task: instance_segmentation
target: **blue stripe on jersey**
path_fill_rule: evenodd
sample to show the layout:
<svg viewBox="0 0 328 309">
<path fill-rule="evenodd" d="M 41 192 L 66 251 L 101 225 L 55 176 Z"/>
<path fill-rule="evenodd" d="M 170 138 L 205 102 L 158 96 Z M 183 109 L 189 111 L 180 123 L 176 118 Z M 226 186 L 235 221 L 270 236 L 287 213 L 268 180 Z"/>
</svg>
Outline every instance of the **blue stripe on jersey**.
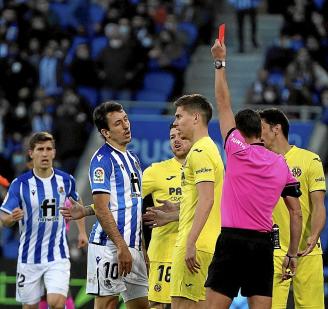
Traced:
<svg viewBox="0 0 328 309">
<path fill-rule="evenodd" d="M 53 261 L 54 261 L 54 250 L 55 240 L 58 228 L 58 221 L 54 221 L 52 224 L 51 234 L 50 237 L 48 247 L 48 254 L 47 256 L 48 262 Z M 51 185 L 54 198 L 55 196 L 56 204 L 56 209 L 55 216 L 59 217 L 59 207 L 60 197 L 58 193 L 57 186 L 56 178 L 55 175 L 54 175 L 51 180 Z"/>
<path fill-rule="evenodd" d="M 138 207 L 137 209 L 138 204 L 138 200 L 136 198 L 132 198 L 132 207 L 131 226 L 131 231 L 129 247 L 134 247 L 135 245 L 136 234 L 137 222 L 137 213 Z M 124 166 L 129 176 L 131 176 L 131 172 L 124 156 L 119 152 L 117 152 L 118 155 L 123 163 Z M 134 163 L 134 160 L 132 160 L 131 165 L 135 164 Z M 132 185 L 131 188 L 131 194 L 133 194 L 132 189 Z"/>
<path fill-rule="evenodd" d="M 110 155 L 111 161 L 113 162 L 114 167 L 115 183 L 117 196 L 118 210 L 117 226 L 121 235 L 124 237 L 125 214 L 125 210 L 124 185 L 124 178 L 121 169 L 120 165 L 118 164 L 111 154 Z M 123 185 L 118 185 L 121 184 Z"/>
<path fill-rule="evenodd" d="M 94 241 L 95 234 L 98 226 L 99 224 L 99 223 L 97 220 L 93 225 L 92 229 L 89 236 L 89 243 L 93 243 Z"/>
<path fill-rule="evenodd" d="M 27 260 L 29 248 L 30 239 L 32 232 L 32 221 L 33 217 L 32 214 L 32 210 L 30 198 L 30 193 L 29 186 L 28 182 L 23 182 L 22 184 L 21 182 L 23 196 L 26 206 L 27 215 L 25 231 L 25 240 L 23 245 L 22 254 L 22 263 L 27 263 Z"/>
<path fill-rule="evenodd" d="M 67 258 L 65 251 L 64 242 L 64 238 L 65 224 L 65 220 L 63 220 L 62 225 L 62 229 L 60 241 L 59 247 L 60 249 L 60 253 L 62 258 Z M 66 235 L 65 236 L 66 238 Z"/>
<path fill-rule="evenodd" d="M 128 156 L 131 160 L 132 162 L 137 161 L 140 167 L 140 162 L 138 158 L 132 153 L 128 151 L 127 152 Z M 140 222 L 139 235 L 139 250 L 141 250 L 142 240 L 142 225 Z M 136 167 L 135 171 L 137 172 L 139 180 L 141 181 L 142 178 L 141 171 Z M 136 215 L 137 216 L 138 216 L 138 202 L 137 200 Z M 142 184 L 140 182 L 140 188 Z M 137 222 L 138 218 L 137 217 L 136 222 Z M 137 224 L 136 227 L 137 229 Z M 141 209 L 140 210 L 141 212 Z"/>
<path fill-rule="evenodd" d="M 42 242 L 45 230 L 45 222 L 39 222 L 38 227 L 37 238 L 35 246 L 34 261 L 34 263 L 40 263 L 41 261 L 41 254 Z M 42 213 L 43 209 L 41 207 L 45 199 L 45 193 L 43 183 L 38 177 L 35 177 L 37 187 L 37 191 L 39 207 L 39 218 L 43 218 L 43 214 Z"/>
</svg>

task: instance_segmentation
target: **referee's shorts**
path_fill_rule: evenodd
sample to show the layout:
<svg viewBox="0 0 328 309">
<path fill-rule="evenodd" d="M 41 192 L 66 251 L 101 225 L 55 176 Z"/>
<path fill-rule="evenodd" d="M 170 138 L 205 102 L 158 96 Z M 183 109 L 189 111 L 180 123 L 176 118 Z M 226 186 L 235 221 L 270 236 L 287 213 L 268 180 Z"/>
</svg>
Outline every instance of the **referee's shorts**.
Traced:
<svg viewBox="0 0 328 309">
<path fill-rule="evenodd" d="M 273 275 L 274 271 L 273 262 L 273 248 L 270 232 L 260 232 L 251 230 L 232 228 L 222 228 L 221 233 L 217 241 L 214 256 L 212 262 L 209 267 L 208 276 L 205 286 L 226 296 L 232 299 L 238 295 L 239 288 L 242 296 L 248 297 L 256 295 L 272 297 Z"/>
</svg>

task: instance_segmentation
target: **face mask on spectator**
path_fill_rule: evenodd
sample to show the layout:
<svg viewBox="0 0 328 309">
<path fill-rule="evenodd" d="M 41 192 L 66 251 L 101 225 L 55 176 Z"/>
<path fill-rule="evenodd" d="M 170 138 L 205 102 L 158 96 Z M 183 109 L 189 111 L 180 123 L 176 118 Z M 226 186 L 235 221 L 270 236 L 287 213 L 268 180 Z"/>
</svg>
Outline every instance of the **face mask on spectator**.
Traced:
<svg viewBox="0 0 328 309">
<path fill-rule="evenodd" d="M 123 45 L 123 41 L 120 39 L 111 39 L 109 43 L 110 46 L 115 49 L 119 48 Z"/>
<path fill-rule="evenodd" d="M 264 99 L 265 101 L 269 103 L 274 102 L 276 98 L 276 94 L 271 90 L 265 90 L 264 95 L 263 93 Z"/>
</svg>

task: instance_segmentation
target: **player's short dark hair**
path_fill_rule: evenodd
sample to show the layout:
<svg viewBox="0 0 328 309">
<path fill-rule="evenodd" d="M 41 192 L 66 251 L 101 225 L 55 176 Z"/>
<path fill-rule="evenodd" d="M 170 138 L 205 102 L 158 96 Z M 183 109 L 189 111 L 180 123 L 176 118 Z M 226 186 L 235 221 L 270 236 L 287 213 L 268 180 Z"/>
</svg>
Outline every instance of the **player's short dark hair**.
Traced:
<svg viewBox="0 0 328 309">
<path fill-rule="evenodd" d="M 55 141 L 53 135 L 47 132 L 37 132 L 33 134 L 29 140 L 29 149 L 33 151 L 36 145 L 37 144 L 42 143 L 47 141 L 51 141 L 54 148 L 55 148 Z"/>
<path fill-rule="evenodd" d="M 289 129 L 289 122 L 287 116 L 280 110 L 276 108 L 269 108 L 259 111 L 259 114 L 261 118 L 262 119 L 267 123 L 274 126 L 275 125 L 280 124 L 282 129 L 283 134 L 286 139 L 288 139 Z"/>
<path fill-rule="evenodd" d="M 213 109 L 211 103 L 203 96 L 199 94 L 193 94 L 189 95 L 185 95 L 181 97 L 174 102 L 175 107 L 182 107 L 191 112 L 196 111 L 200 112 L 204 121 L 205 124 L 208 124 L 212 117 L 212 113 Z"/>
<path fill-rule="evenodd" d="M 96 107 L 93 113 L 93 121 L 100 133 L 102 129 L 106 129 L 109 130 L 107 119 L 107 114 L 113 112 L 119 112 L 123 110 L 123 106 L 120 104 L 114 101 L 108 101 L 103 103 Z"/>
<path fill-rule="evenodd" d="M 170 129 L 177 127 L 173 124 L 175 123 L 174 122 L 170 123 L 169 130 L 172 130 Z"/>
<path fill-rule="evenodd" d="M 261 136 L 261 119 L 259 115 L 256 111 L 249 109 L 245 109 L 240 111 L 235 115 L 236 128 L 243 133 L 246 137 L 251 138 L 260 138 Z"/>
</svg>

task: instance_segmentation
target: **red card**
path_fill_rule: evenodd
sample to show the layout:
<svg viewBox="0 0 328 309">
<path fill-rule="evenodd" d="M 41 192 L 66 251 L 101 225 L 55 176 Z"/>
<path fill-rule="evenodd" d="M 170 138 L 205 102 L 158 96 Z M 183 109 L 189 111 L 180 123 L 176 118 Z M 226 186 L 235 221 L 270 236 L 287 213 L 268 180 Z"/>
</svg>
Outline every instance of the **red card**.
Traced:
<svg viewBox="0 0 328 309">
<path fill-rule="evenodd" d="M 220 43 L 222 43 L 224 39 L 225 33 L 225 24 L 221 24 L 219 27 L 218 34 L 218 39 Z"/>
</svg>

